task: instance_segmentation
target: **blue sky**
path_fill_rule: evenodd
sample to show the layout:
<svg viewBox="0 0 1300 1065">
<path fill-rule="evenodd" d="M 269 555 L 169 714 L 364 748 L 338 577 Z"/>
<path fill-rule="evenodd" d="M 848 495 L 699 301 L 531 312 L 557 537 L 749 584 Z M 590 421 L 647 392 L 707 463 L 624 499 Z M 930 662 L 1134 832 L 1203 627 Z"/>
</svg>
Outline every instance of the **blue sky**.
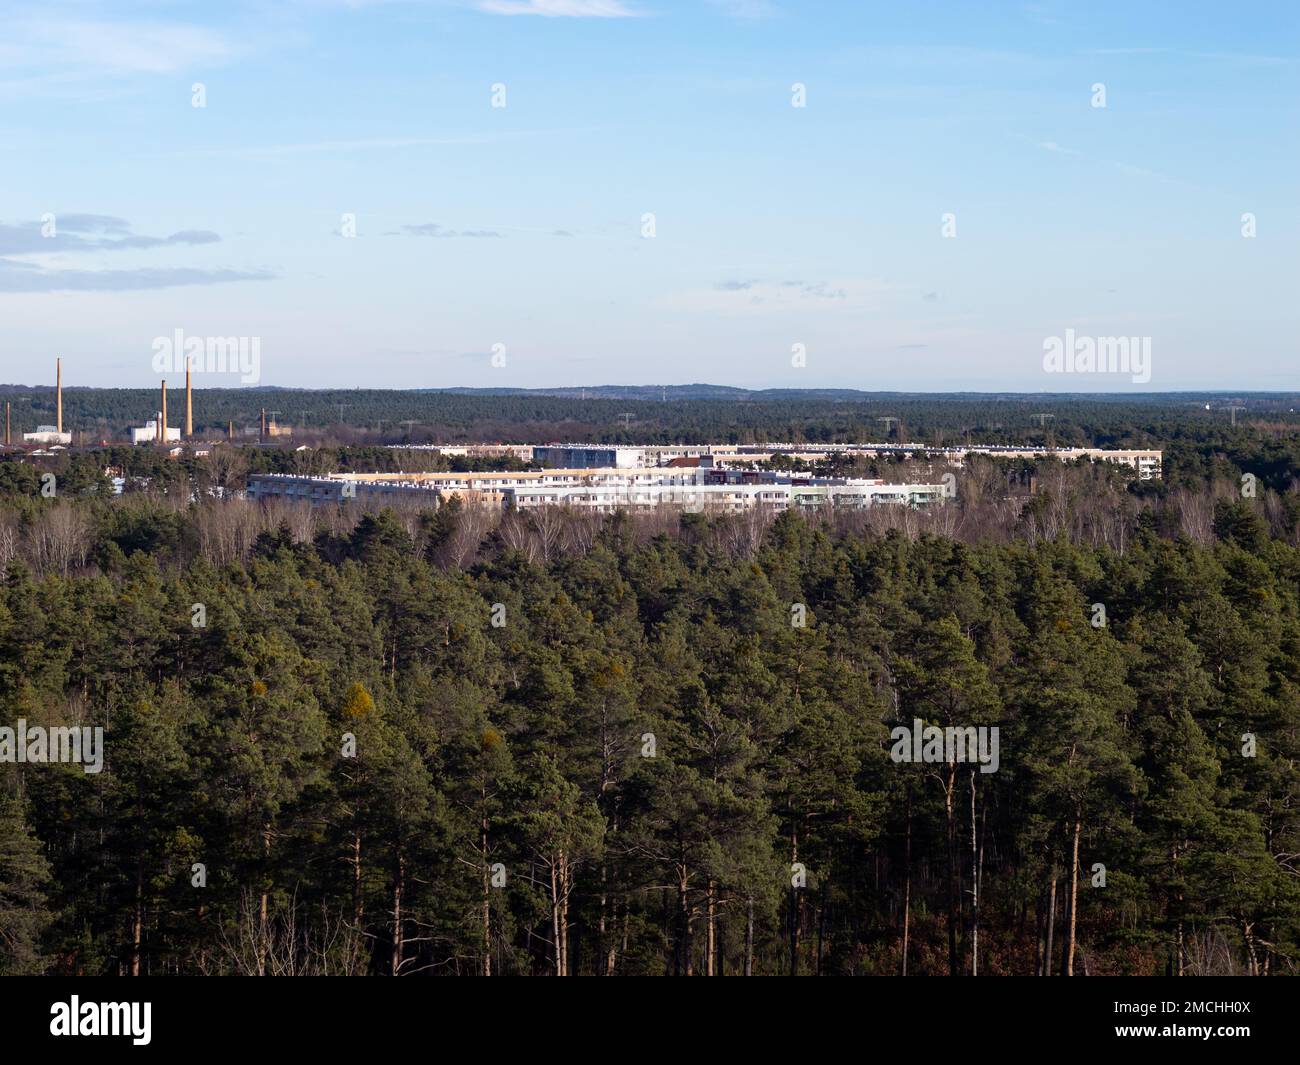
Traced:
<svg viewBox="0 0 1300 1065">
<path fill-rule="evenodd" d="M 527 0 L 188 4 L 49 0 L 0 8 L 0 381 L 39 383 L 62 354 L 67 384 L 152 386 L 154 338 L 174 335 L 258 337 L 262 384 L 323 387 L 533 386 L 704 381 L 745 386 L 939 390 L 1300 389 L 1300 9 L 1293 2 L 793 2 L 789 0 Z M 1150 383 L 1117 374 L 1045 374 L 1044 341 L 1069 329 L 1080 335 L 1150 337 Z M 1241 236 L 1244 213 L 1255 215 L 1256 237 Z M 805 85 L 806 107 L 792 107 L 794 84 Z M 345 213 L 356 216 L 356 237 L 342 236 Z M 956 238 L 942 236 L 944 215 L 955 215 Z M 207 106 L 192 107 L 194 83 L 202 83 Z"/>
</svg>

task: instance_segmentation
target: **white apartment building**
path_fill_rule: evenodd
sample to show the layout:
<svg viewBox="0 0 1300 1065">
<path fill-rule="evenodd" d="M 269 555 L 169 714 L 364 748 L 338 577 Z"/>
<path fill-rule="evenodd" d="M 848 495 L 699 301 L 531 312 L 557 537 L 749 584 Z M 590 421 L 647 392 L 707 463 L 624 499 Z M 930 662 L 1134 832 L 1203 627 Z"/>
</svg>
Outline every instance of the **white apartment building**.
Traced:
<svg viewBox="0 0 1300 1065">
<path fill-rule="evenodd" d="M 801 477 L 778 473 L 691 467 L 654 467 L 634 469 L 553 470 L 498 473 L 340 474 L 318 477 L 267 474 L 250 476 L 249 495 L 254 498 L 298 498 L 314 504 L 404 496 L 428 499 L 434 504 L 450 498 L 522 510 L 553 505 L 566 505 L 605 512 L 649 509 L 664 506 L 690 511 L 737 512 L 763 507 L 778 510 L 832 506 L 857 508 L 884 503 L 915 507 L 943 501 L 945 485 L 889 484 L 876 480 Z"/>
<path fill-rule="evenodd" d="M 721 466 L 769 461 L 777 455 L 811 465 L 837 455 L 876 457 L 887 455 L 908 455 L 921 452 L 960 467 L 968 455 L 1029 459 L 1055 457 L 1065 462 L 1086 459 L 1111 462 L 1132 467 L 1143 481 L 1161 477 L 1162 451 L 1154 449 L 1061 448 L 988 445 L 936 447 L 917 443 L 811 444 L 769 443 L 737 445 L 658 445 L 636 446 L 574 444 L 535 446 L 517 445 L 477 445 L 453 448 L 439 448 L 444 454 L 469 456 L 507 453 L 526 461 L 549 464 L 569 470 L 658 468 L 676 459 L 700 459 L 702 465 Z"/>
</svg>

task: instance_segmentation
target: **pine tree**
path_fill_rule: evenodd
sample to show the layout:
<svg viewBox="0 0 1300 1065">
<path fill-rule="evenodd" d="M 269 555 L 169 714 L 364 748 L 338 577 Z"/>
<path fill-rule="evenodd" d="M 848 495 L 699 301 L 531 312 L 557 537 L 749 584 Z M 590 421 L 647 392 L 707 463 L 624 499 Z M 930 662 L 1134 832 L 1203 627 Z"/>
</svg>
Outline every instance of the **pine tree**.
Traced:
<svg viewBox="0 0 1300 1065">
<path fill-rule="evenodd" d="M 0 975 L 8 976 L 40 973 L 45 963 L 41 953 L 41 941 L 52 920 L 45 893 L 51 878 L 51 870 L 41 851 L 41 846 L 26 823 L 21 801 L 8 794 L 13 781 L 6 781 L 4 790 L 0 792 Z"/>
</svg>

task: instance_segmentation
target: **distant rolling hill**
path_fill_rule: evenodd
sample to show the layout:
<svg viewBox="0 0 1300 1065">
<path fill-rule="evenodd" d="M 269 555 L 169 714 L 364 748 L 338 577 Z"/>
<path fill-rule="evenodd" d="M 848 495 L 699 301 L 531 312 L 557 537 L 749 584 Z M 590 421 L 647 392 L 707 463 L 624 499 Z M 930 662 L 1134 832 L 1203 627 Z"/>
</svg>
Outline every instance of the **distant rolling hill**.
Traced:
<svg viewBox="0 0 1300 1065">
<path fill-rule="evenodd" d="M 680 385 L 596 385 L 581 387 L 503 388 L 454 387 L 418 389 L 414 391 L 477 396 L 523 396 L 639 402 L 684 401 L 790 401 L 870 402 L 893 399 L 1006 401 L 1011 402 L 1066 400 L 1143 404 L 1224 402 L 1231 399 L 1249 396 L 1272 401 L 1300 401 L 1300 395 L 1288 392 L 1254 392 L 1229 394 L 1219 391 L 1104 393 L 1078 392 L 1043 393 L 1039 392 L 923 392 L 877 391 L 842 388 L 796 388 L 754 389 L 703 383 Z"/>
</svg>

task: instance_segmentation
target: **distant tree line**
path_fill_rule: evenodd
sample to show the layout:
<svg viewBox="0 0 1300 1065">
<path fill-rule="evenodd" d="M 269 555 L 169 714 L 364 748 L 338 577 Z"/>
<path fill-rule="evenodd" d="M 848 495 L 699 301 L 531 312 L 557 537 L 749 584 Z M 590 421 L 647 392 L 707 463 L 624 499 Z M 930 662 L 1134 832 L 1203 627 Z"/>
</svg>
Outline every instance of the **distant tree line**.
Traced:
<svg viewBox="0 0 1300 1065">
<path fill-rule="evenodd" d="M 894 441 L 924 444 L 1049 443 L 1064 446 L 1147 447 L 1182 439 L 1218 437 L 1230 443 L 1255 431 L 1247 422 L 1286 437 L 1295 433 L 1297 396 L 1278 394 L 1253 395 L 1237 426 L 1219 405 L 1207 411 L 1202 397 L 1183 395 L 1140 395 L 1115 397 L 919 395 L 785 391 L 720 398 L 708 390 L 667 389 L 668 402 L 639 398 L 597 398 L 534 392 L 484 393 L 361 389 L 314 390 L 197 388 L 194 401 L 196 433 L 206 438 L 223 438 L 231 422 L 237 430 L 259 428 L 262 409 L 314 442 L 329 436 L 343 443 L 589 442 L 634 444 Z M 130 425 L 142 425 L 160 405 L 157 390 L 64 388 L 64 424 L 89 444 L 122 439 Z M 54 389 L 0 386 L 0 400 L 10 400 L 15 433 L 55 421 Z M 180 381 L 171 381 L 175 406 L 169 420 L 180 425 Z"/>
</svg>

